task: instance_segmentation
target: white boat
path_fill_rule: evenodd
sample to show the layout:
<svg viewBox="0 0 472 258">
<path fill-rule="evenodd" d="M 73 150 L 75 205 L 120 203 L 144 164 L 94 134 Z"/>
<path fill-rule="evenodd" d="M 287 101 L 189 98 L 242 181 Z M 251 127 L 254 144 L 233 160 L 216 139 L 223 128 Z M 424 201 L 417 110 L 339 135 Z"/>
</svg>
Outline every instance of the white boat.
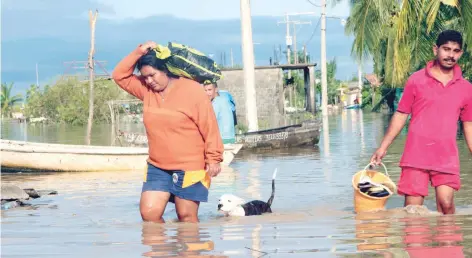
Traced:
<svg viewBox="0 0 472 258">
<path fill-rule="evenodd" d="M 104 146 L 78 145 L 55 144 L 8 140 L 0 139 L 1 153 L 1 167 L 2 171 L 6 170 L 23 171 L 112 171 L 135 170 L 143 170 L 146 166 L 146 160 L 148 157 L 148 148 Z M 241 148 L 243 144 L 225 144 L 222 165 L 226 166 L 230 164 L 235 156 Z"/>
</svg>

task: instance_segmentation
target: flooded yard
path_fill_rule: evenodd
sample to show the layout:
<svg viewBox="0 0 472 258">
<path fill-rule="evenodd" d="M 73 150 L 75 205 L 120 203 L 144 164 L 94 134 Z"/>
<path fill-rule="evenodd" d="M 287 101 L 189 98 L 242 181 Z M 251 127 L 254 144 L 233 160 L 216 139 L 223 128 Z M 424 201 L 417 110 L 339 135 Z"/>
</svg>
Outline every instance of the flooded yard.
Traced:
<svg viewBox="0 0 472 258">
<path fill-rule="evenodd" d="M 1 174 L 2 184 L 13 183 L 23 188 L 48 189 L 58 190 L 58 195 L 46 196 L 32 201 L 33 206 L 1 211 L 1 257 L 370 257 L 472 257 L 472 161 L 464 140 L 460 138 L 462 189 L 456 193 L 457 216 L 438 216 L 426 213 L 406 215 L 402 207 L 404 199 L 397 195 L 389 199 L 386 212 L 358 215 L 354 213 L 351 176 L 366 166 L 372 153 L 380 142 L 388 124 L 388 116 L 352 110 L 329 117 L 329 125 L 325 127 L 318 146 L 265 152 L 240 152 L 231 164 L 212 183 L 209 202 L 201 204 L 199 225 L 188 225 L 177 223 L 173 205 L 169 203 L 164 216 L 168 224 L 162 225 L 142 222 L 139 213 L 139 199 L 144 171 L 116 172 L 56 173 L 28 174 Z M 278 168 L 275 197 L 272 209 L 274 214 L 242 218 L 226 218 L 217 213 L 218 197 L 225 193 L 233 193 L 248 200 L 257 199 L 266 200 L 270 197 L 272 172 Z M 406 130 L 396 140 L 384 161 L 393 180 L 397 183 L 400 173 L 398 164 L 406 134 Z M 435 211 L 434 192 L 432 188 L 425 204 L 429 210 Z M 2 138 L 22 140 L 22 134 L 4 134 L 7 125 L 2 125 Z M 63 142 L 74 143 L 73 137 L 63 131 Z"/>
</svg>

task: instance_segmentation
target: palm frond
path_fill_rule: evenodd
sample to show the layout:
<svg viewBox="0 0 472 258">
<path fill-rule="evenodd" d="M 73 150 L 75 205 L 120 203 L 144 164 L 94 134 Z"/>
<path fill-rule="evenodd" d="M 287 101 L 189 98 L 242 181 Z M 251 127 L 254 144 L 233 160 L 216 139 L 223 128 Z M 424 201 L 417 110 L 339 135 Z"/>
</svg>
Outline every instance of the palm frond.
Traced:
<svg viewBox="0 0 472 258">
<path fill-rule="evenodd" d="M 430 0 L 403 0 L 399 14 L 399 18 L 397 21 L 397 35 L 396 35 L 399 39 L 403 39 L 407 35 L 416 28 L 417 23 L 422 20 L 423 12 L 422 13 L 425 2 Z M 440 1 L 438 0 L 431 0 L 434 1 Z"/>
<path fill-rule="evenodd" d="M 459 0 L 440 0 L 443 4 L 448 5 L 454 7 L 456 7 L 456 9 L 459 5 Z"/>
<path fill-rule="evenodd" d="M 464 39 L 469 48 L 472 48 L 472 0 L 462 0 L 460 4 L 460 8 L 459 8 L 463 22 L 463 27 Z"/>
<path fill-rule="evenodd" d="M 427 16 L 426 20 L 427 26 L 427 31 L 430 32 L 436 20 L 441 4 L 441 0 L 430 0 L 427 5 L 426 10 Z"/>
<path fill-rule="evenodd" d="M 14 96 L 9 99 L 9 105 L 13 105 L 19 102 L 23 101 L 23 98 L 21 94 L 18 94 Z"/>
<path fill-rule="evenodd" d="M 411 49 L 411 40 L 403 39 L 398 38 L 398 23 L 400 18 L 395 19 L 395 25 L 389 34 L 386 57 L 385 62 L 385 83 L 394 87 L 402 87 L 407 78 L 409 74 L 411 63 L 412 58 Z"/>
<path fill-rule="evenodd" d="M 460 64 L 466 69 L 470 69 L 472 63 L 470 59 L 472 47 L 472 0 L 356 0 L 346 26 L 346 33 L 355 37 L 351 52 L 358 61 L 371 56 L 374 61 L 374 72 L 383 79 L 384 83 L 396 87 L 401 87 L 411 73 L 423 67 L 430 60 L 434 58 L 432 49 L 439 33 L 446 29 L 454 29 L 462 32 L 464 37 L 464 46 L 466 60 L 461 59 Z M 466 73 L 471 78 L 472 72 Z"/>
<path fill-rule="evenodd" d="M 386 53 L 384 67 L 385 65 L 385 83 L 392 85 L 391 82 L 393 81 L 394 65 L 394 53 L 396 45 L 395 44 L 395 39 L 394 34 L 395 36 L 395 32 L 393 29 L 389 34 L 387 40 Z"/>
<path fill-rule="evenodd" d="M 388 9 L 383 7 L 388 6 L 385 2 L 389 2 L 389 0 L 358 0 L 356 2 L 351 10 L 351 15 L 348 19 L 346 25 L 346 33 L 354 35 L 355 39 L 352 48 L 352 55 L 359 61 L 364 59 L 375 50 L 379 38 L 381 38 L 383 33 L 382 28 L 388 19 Z"/>
</svg>

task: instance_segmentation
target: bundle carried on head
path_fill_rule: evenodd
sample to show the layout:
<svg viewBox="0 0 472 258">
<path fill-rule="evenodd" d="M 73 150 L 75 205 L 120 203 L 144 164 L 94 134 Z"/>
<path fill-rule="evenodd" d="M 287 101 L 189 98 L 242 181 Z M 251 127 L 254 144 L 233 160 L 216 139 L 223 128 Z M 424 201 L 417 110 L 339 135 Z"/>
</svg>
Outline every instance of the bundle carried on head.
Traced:
<svg viewBox="0 0 472 258">
<path fill-rule="evenodd" d="M 216 62 L 202 53 L 190 47 L 177 43 L 169 42 L 168 47 L 160 45 L 153 49 L 158 59 L 163 60 L 165 65 L 169 72 L 175 75 L 185 77 L 196 81 L 202 84 L 207 84 L 216 83 L 222 76 L 221 72 L 216 63 Z"/>
</svg>

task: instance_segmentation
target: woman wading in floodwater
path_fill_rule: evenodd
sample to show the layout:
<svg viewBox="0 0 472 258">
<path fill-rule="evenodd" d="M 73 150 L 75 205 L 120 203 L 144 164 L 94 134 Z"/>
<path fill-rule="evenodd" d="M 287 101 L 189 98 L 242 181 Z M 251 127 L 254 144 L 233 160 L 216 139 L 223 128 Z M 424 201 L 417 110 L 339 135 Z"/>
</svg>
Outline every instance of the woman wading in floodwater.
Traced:
<svg viewBox="0 0 472 258">
<path fill-rule="evenodd" d="M 197 82 L 170 74 L 162 60 L 157 58 L 153 49 L 158 45 L 152 41 L 140 45 L 116 65 L 112 78 L 121 88 L 143 101 L 144 123 L 148 140 L 149 150 L 148 167 L 142 189 L 140 204 L 140 210 L 143 221 L 164 222 L 162 216 L 168 201 L 175 203 L 176 211 L 180 222 L 198 222 L 198 213 L 199 203 L 207 201 L 211 178 L 217 176 L 220 172 L 220 162 L 222 162 L 224 149 L 213 108 L 201 85 Z M 135 67 L 141 72 L 139 76 L 133 74 Z"/>
</svg>

